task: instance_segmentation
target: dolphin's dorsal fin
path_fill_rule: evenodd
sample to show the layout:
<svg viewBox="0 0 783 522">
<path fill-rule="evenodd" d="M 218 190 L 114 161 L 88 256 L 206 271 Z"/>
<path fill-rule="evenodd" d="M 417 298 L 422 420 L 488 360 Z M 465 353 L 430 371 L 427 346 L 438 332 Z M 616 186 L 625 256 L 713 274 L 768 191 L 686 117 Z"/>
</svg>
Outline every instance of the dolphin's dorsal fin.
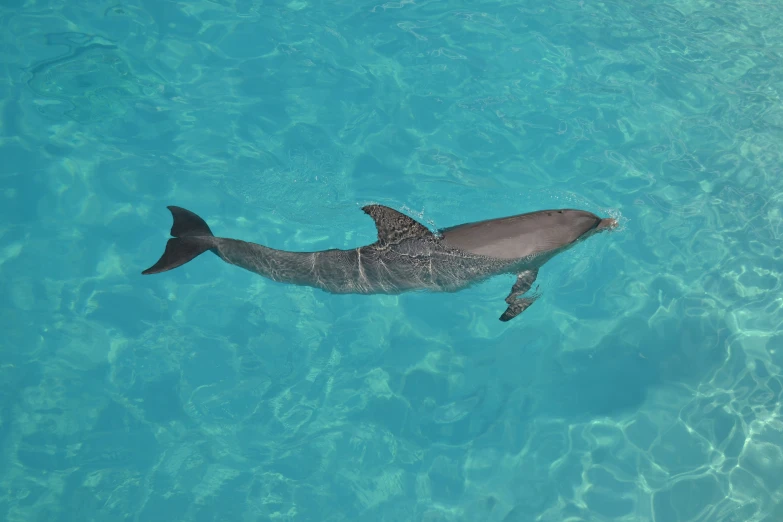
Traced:
<svg viewBox="0 0 783 522">
<path fill-rule="evenodd" d="M 374 220 L 376 225 L 378 236 L 378 241 L 382 244 L 394 244 L 406 239 L 419 239 L 434 238 L 434 234 L 425 226 L 412 218 L 386 206 L 374 204 L 362 207 L 362 210 Z"/>
</svg>

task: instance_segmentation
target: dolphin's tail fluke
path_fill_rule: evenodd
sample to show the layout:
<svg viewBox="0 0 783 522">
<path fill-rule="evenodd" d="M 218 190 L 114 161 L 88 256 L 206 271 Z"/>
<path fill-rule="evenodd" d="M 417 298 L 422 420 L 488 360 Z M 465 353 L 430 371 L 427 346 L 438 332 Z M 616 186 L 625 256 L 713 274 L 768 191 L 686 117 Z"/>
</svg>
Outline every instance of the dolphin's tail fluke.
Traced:
<svg viewBox="0 0 783 522">
<path fill-rule="evenodd" d="M 190 261 L 206 251 L 215 247 L 215 239 L 207 223 L 200 217 L 194 213 L 180 207 L 168 206 L 173 216 L 173 224 L 171 230 L 172 239 L 168 240 L 164 253 L 158 261 L 151 267 L 143 271 L 144 275 L 160 273 L 176 268 Z"/>
</svg>

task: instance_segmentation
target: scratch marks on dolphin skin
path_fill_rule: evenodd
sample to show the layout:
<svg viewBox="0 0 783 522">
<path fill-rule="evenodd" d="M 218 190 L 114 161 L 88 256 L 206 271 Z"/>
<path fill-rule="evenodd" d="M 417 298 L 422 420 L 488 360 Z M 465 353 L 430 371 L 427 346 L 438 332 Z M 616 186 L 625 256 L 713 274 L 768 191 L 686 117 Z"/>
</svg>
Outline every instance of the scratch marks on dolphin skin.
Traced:
<svg viewBox="0 0 783 522">
<path fill-rule="evenodd" d="M 362 259 L 361 248 L 356 248 L 357 256 L 357 260 L 359 275 L 359 285 L 365 283 L 369 284 L 368 280 L 363 267 L 362 263 Z"/>
</svg>

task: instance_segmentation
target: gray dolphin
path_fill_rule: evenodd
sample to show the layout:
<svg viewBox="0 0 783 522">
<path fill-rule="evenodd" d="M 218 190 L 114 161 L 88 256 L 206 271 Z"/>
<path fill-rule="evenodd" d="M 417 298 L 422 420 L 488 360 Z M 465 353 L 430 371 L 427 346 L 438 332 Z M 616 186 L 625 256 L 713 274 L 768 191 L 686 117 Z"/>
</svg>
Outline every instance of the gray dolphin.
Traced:
<svg viewBox="0 0 783 522">
<path fill-rule="evenodd" d="M 555 256 L 598 232 L 615 228 L 618 222 L 611 218 L 601 218 L 587 211 L 568 209 L 546 210 L 460 225 L 433 232 L 419 222 L 393 209 L 380 205 L 367 205 L 361 209 L 375 221 L 378 239 L 375 243 L 350 250 L 333 249 L 315 252 L 289 252 L 239 240 L 215 237 L 206 222 L 196 214 L 180 207 L 168 206 L 173 216 L 172 236 L 159 260 L 141 274 L 159 273 L 181 266 L 209 249 L 226 262 L 279 282 L 316 287 L 331 293 L 394 294 L 420 289 L 432 291 L 454 292 L 498 274 L 517 274 L 517 279 L 505 300 L 508 306 L 499 320 L 507 321 L 519 315 L 539 297 L 537 293 L 528 297 L 519 297 L 527 292 L 535 281 L 540 267 Z"/>
</svg>

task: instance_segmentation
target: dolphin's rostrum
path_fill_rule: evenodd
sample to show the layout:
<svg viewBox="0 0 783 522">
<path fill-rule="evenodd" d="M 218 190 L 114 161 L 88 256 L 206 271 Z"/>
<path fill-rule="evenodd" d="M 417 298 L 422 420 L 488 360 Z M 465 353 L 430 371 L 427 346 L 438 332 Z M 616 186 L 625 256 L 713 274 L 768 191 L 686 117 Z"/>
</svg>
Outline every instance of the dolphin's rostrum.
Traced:
<svg viewBox="0 0 783 522">
<path fill-rule="evenodd" d="M 240 240 L 215 237 L 204 220 L 194 213 L 180 207 L 169 206 L 174 221 L 165 251 L 156 264 L 141 273 L 154 274 L 173 269 L 210 250 L 225 261 L 276 281 L 314 287 L 333 293 L 396 294 L 417 289 L 445 292 L 454 292 L 498 274 L 517 274 L 517 279 L 505 301 L 509 305 L 499 320 L 507 321 L 519 315 L 538 298 L 538 294 L 522 297 L 535 282 L 539 268 L 555 256 L 594 234 L 617 226 L 617 220 L 610 218 L 603 219 L 587 211 L 569 209 L 547 210 L 465 224 L 433 232 L 419 222 L 391 208 L 380 205 L 367 205 L 361 209 L 375 221 L 379 239 L 373 244 L 349 250 L 327 250 L 315 252 L 294 252 L 278 250 Z"/>
</svg>

